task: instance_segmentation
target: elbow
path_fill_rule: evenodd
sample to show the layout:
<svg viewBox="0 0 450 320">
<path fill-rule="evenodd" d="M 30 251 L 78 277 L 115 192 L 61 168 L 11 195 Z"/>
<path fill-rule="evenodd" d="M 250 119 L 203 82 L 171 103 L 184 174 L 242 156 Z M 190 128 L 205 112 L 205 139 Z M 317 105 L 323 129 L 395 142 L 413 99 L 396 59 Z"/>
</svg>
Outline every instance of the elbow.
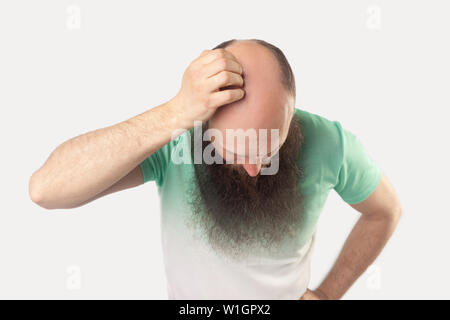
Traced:
<svg viewBox="0 0 450 320">
<path fill-rule="evenodd" d="M 393 215 L 394 217 L 394 219 L 396 223 L 397 224 L 400 219 L 402 215 L 402 207 L 399 205 L 397 209 L 395 210 Z"/>
<path fill-rule="evenodd" d="M 386 216 L 392 227 L 394 229 L 396 228 L 402 215 L 402 207 L 399 205 L 397 205 L 387 212 Z"/>
<path fill-rule="evenodd" d="M 400 199 L 396 195 L 392 201 L 390 201 L 389 205 L 386 209 L 386 215 L 389 219 L 393 225 L 395 227 L 398 223 L 402 215 L 403 210 L 402 207 Z"/>
<path fill-rule="evenodd" d="M 395 220 L 397 224 L 402 215 L 403 209 L 402 210 L 402 205 L 400 200 L 397 196 L 396 198 L 395 205 L 392 207 L 394 207 L 393 214 L 394 220 Z"/>
<path fill-rule="evenodd" d="M 28 190 L 31 201 L 43 208 L 48 210 L 59 209 L 69 209 L 76 208 L 82 205 L 77 203 L 69 202 L 65 197 L 60 194 L 55 194 L 50 190 L 46 189 L 43 183 L 35 172 L 29 180 L 29 186 Z"/>
<path fill-rule="evenodd" d="M 395 209 L 392 210 L 389 215 L 389 222 L 388 222 L 390 227 L 389 227 L 391 234 L 396 230 L 399 223 L 399 221 L 402 215 L 402 209 L 400 206 Z"/>
<path fill-rule="evenodd" d="M 29 196 L 32 202 L 33 202 L 39 206 L 46 209 L 54 209 L 58 208 L 48 199 L 46 192 L 42 186 L 42 184 L 36 176 L 35 172 L 30 179 L 28 188 Z"/>
</svg>

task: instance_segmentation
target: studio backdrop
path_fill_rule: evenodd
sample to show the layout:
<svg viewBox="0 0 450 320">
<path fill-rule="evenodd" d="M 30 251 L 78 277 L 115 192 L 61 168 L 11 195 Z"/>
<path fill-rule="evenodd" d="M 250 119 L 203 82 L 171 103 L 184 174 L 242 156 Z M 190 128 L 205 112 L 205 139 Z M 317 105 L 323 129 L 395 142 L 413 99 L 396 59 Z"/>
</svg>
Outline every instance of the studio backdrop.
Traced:
<svg viewBox="0 0 450 320">
<path fill-rule="evenodd" d="M 450 50 L 450 3 L 444 0 L 276 1 L 173 1 L 1 0 L 0 5 L 0 56 L 1 164 L 2 174 L 0 212 L 0 298 L 43 298 L 76 299 L 86 298 L 167 299 L 167 293 L 161 244 L 159 200 L 156 185 L 152 183 L 111 195 L 73 210 L 46 210 L 33 203 L 28 194 L 29 178 L 56 147 L 72 137 L 120 122 L 169 100 L 179 90 L 183 71 L 201 52 L 229 39 L 263 39 L 282 49 L 290 63 L 296 78 L 297 92 L 296 107 L 338 121 L 357 136 L 394 186 L 402 202 L 403 214 L 397 229 L 382 253 L 347 293 L 346 299 L 449 298 L 450 240 L 449 182 Z M 329 270 L 359 214 L 331 192 L 318 224 L 312 260 L 311 288 L 317 286 Z"/>
</svg>

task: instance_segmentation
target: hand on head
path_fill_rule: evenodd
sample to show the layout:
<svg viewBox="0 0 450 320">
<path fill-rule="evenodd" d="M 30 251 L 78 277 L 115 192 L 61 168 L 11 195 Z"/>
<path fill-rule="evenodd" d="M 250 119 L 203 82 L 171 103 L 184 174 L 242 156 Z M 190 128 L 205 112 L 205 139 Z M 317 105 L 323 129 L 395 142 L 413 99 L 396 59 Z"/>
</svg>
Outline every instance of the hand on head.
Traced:
<svg viewBox="0 0 450 320">
<path fill-rule="evenodd" d="M 179 118 L 183 119 L 184 127 L 189 128 L 194 127 L 194 121 L 206 121 L 213 115 L 217 108 L 236 101 L 243 98 L 245 94 L 243 88 L 242 67 L 233 55 L 229 52 L 223 49 L 206 50 L 188 66 L 183 76 L 181 89 L 176 96 L 172 100 L 176 102 L 171 105 L 176 106 L 175 112 Z M 229 89 L 223 90 L 226 86 Z"/>
<path fill-rule="evenodd" d="M 187 129 L 193 127 L 195 121 L 209 121 L 209 128 L 216 129 L 222 132 L 222 137 L 226 137 L 227 130 L 240 130 L 240 134 L 244 135 L 250 130 L 256 131 L 256 150 L 252 150 L 247 146 L 242 147 L 237 144 L 229 148 L 215 148 L 224 159 L 231 156 L 234 160 L 241 158 L 239 162 L 250 176 L 256 176 L 260 172 L 263 158 L 267 158 L 279 148 L 286 138 L 293 113 L 294 98 L 285 87 L 279 62 L 271 51 L 262 45 L 252 40 L 233 41 L 225 48 L 205 51 L 189 65 L 183 76 L 182 86 L 175 98 L 177 109 L 174 113 L 183 120 L 183 127 Z M 278 130 L 277 141 L 278 145 L 273 148 L 271 130 Z M 267 132 L 267 141 L 262 141 L 259 131 L 264 128 Z M 222 141 L 221 146 L 229 145 L 230 141 Z M 261 142 L 267 147 L 260 151 Z M 247 141 L 249 137 L 244 137 L 243 141 Z"/>
</svg>

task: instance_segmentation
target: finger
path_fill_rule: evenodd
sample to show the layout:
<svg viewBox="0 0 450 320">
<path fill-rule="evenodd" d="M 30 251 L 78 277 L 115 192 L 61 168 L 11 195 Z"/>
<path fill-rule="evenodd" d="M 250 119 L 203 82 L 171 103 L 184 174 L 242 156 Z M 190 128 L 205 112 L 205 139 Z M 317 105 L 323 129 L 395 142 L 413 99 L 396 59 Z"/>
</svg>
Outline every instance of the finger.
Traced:
<svg viewBox="0 0 450 320">
<path fill-rule="evenodd" d="M 200 66 L 202 65 L 201 61 L 206 55 L 211 54 L 209 53 L 213 50 L 203 50 L 200 55 L 193 60 L 192 59 L 191 65 L 194 64 L 194 65 L 199 64 Z"/>
<path fill-rule="evenodd" d="M 199 57 L 198 62 L 204 65 L 208 64 L 213 61 L 220 58 L 226 58 L 237 61 L 235 56 L 230 52 L 226 50 L 221 48 L 221 49 L 210 50 L 206 52 Z"/>
<path fill-rule="evenodd" d="M 222 71 L 208 79 L 207 82 L 206 86 L 210 93 L 224 87 L 232 86 L 236 86 L 241 87 L 244 83 L 243 79 L 241 75 L 233 72 L 226 71 Z"/>
<path fill-rule="evenodd" d="M 220 107 L 225 105 L 239 100 L 243 98 L 245 94 L 244 90 L 242 89 L 228 89 L 230 90 L 225 90 L 216 92 L 211 95 L 211 102 L 210 107 L 215 108 Z"/>
<path fill-rule="evenodd" d="M 199 60 L 209 54 L 210 54 L 211 50 L 205 50 L 201 52 L 201 54 L 194 60 Z"/>
<path fill-rule="evenodd" d="M 241 65 L 236 61 L 231 59 L 225 58 L 220 58 L 213 61 L 205 66 L 203 71 L 206 78 L 212 77 L 222 71 L 226 71 L 233 72 L 238 74 L 242 74 L 243 70 Z"/>
</svg>

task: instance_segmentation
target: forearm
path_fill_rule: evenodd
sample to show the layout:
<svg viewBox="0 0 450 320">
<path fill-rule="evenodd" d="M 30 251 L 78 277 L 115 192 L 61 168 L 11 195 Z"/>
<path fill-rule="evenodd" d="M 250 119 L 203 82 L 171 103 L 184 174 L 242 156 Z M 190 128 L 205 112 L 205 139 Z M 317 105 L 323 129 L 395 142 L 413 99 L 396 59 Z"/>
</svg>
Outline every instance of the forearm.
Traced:
<svg viewBox="0 0 450 320">
<path fill-rule="evenodd" d="M 388 214 L 390 215 L 370 216 L 361 216 L 348 237 L 337 260 L 329 273 L 317 290 L 321 294 L 325 296 L 329 299 L 340 299 L 358 278 L 376 258 L 379 254 L 392 234 L 397 224 L 399 215 L 397 214 Z"/>
<path fill-rule="evenodd" d="M 137 166 L 147 157 L 170 141 L 172 133 L 177 127 L 177 120 L 172 114 L 172 101 L 166 103 L 118 124 L 81 135 L 65 142 L 55 149 L 42 167 L 34 173 L 30 180 L 30 195 L 34 201 L 47 208 L 63 208 L 75 206 L 95 196 L 115 183 Z"/>
<path fill-rule="evenodd" d="M 85 134 L 65 142 L 54 151 L 46 162 L 30 179 L 29 190 L 32 200 L 45 208 L 70 208 L 91 200 L 101 192 L 112 186 L 141 163 L 144 159 L 169 142 L 175 132 L 180 133 L 179 129 L 189 129 L 194 125 L 194 121 L 207 121 L 219 107 L 244 98 L 242 73 L 243 69 L 232 54 L 223 49 L 205 51 L 189 65 L 184 74 L 180 91 L 169 102 L 119 124 Z M 225 90 L 218 90 L 226 87 L 233 87 Z M 132 176 L 133 183 L 136 176 Z"/>
</svg>

